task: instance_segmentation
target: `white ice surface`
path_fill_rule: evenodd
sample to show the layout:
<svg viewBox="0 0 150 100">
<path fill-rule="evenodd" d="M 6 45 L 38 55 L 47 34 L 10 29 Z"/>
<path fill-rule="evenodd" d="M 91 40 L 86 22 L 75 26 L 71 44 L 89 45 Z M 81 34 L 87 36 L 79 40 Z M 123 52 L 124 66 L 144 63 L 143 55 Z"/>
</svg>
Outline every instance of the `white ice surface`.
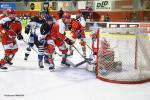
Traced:
<svg viewBox="0 0 150 100">
<path fill-rule="evenodd" d="M 15 57 L 13 61 L 14 63 L 12 66 L 8 66 L 9 70 L 6 72 L 0 72 L 0 100 L 150 100 L 150 82 L 148 83 L 141 84 L 137 85 L 129 85 L 115 84 L 104 82 L 95 78 L 95 74 L 84 70 L 82 69 L 76 69 L 72 68 L 68 69 L 64 69 L 54 72 L 50 72 L 47 68 L 47 67 L 43 70 L 38 69 L 37 62 L 37 57 L 36 52 L 32 51 L 28 61 L 27 62 L 23 60 L 25 51 L 25 46 L 27 45 L 22 42 L 19 42 L 19 50 Z M 77 52 L 75 52 L 74 57 L 70 58 L 69 59 L 74 63 L 76 63 L 82 60 L 83 60 Z M 55 55 L 55 62 L 56 68 L 61 67 L 60 62 L 61 58 L 59 56 Z M 3 51 L 2 46 L 0 43 L 0 58 L 2 58 Z M 14 96 L 16 95 L 24 95 L 22 96 Z M 85 64 L 81 66 L 84 68 Z"/>
</svg>

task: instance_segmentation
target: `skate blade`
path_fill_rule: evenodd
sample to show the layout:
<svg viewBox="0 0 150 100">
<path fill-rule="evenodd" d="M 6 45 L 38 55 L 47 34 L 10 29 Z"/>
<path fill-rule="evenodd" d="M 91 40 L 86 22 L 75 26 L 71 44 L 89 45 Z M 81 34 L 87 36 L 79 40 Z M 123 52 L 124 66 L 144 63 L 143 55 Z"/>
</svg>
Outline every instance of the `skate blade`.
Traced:
<svg viewBox="0 0 150 100">
<path fill-rule="evenodd" d="M 68 66 L 68 69 L 71 65 L 70 66 L 64 65 L 66 64 L 62 64 L 60 65 L 67 68 Z"/>
<path fill-rule="evenodd" d="M 70 66 L 75 67 L 76 66 L 73 62 L 67 59 L 67 62 L 71 65 L 68 67 L 72 67 Z"/>
<path fill-rule="evenodd" d="M 56 70 L 54 69 L 50 69 L 49 68 L 50 72 L 54 72 Z"/>
<path fill-rule="evenodd" d="M 0 69 L 0 72 L 7 72 L 9 70 L 7 69 Z"/>
<path fill-rule="evenodd" d="M 40 70 L 44 70 L 44 68 L 39 68 Z"/>
</svg>

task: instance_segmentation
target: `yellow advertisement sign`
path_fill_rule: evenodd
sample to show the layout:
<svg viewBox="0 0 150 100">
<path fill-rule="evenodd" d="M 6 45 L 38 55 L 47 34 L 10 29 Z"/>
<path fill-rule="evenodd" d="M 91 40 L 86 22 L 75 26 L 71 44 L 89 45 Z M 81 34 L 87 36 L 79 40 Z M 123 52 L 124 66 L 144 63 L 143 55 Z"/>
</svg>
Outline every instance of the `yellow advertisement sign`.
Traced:
<svg viewBox="0 0 150 100">
<path fill-rule="evenodd" d="M 41 11 L 41 2 L 30 2 L 29 5 L 30 10 L 33 11 Z"/>
</svg>

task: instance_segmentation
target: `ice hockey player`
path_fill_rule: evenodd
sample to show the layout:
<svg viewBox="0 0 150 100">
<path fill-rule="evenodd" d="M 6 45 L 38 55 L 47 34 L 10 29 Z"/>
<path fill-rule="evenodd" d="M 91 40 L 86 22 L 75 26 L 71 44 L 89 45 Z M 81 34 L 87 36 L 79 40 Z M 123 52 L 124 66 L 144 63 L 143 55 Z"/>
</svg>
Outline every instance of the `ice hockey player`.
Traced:
<svg viewBox="0 0 150 100">
<path fill-rule="evenodd" d="M 5 17 L 6 17 L 6 12 L 5 9 L 1 15 L 0 13 L 0 20 Z M 0 40 L 1 42 L 2 35 L 0 31 Z"/>
<path fill-rule="evenodd" d="M 38 16 L 39 22 L 37 22 L 41 24 L 45 23 L 45 19 L 48 15 L 47 16 L 46 11 L 43 11 L 39 12 L 39 18 Z"/>
<path fill-rule="evenodd" d="M 46 11 L 41 11 L 40 13 L 39 11 L 39 16 L 32 16 L 30 22 L 29 23 L 25 28 L 25 33 L 28 34 L 29 34 L 28 48 L 27 46 L 26 50 L 27 50 L 25 54 L 24 60 L 27 60 L 30 54 L 31 50 L 31 49 L 34 45 L 34 43 L 37 47 L 37 43 L 34 41 L 37 40 L 37 36 L 39 32 L 40 33 L 39 29 L 40 31 L 40 27 L 44 22 L 45 24 L 45 17 L 47 16 L 45 12 Z M 34 33 L 37 32 L 36 34 Z M 46 58 L 48 58 L 47 56 Z"/>
<path fill-rule="evenodd" d="M 2 34 L 2 43 L 5 53 L 4 58 L 0 60 L 0 69 L 6 69 L 8 68 L 3 65 L 8 64 L 12 65 L 11 64 L 13 63 L 11 62 L 13 58 L 18 50 L 16 39 L 17 36 L 18 40 L 22 40 L 23 38 L 23 36 L 21 34 L 22 27 L 20 22 L 16 19 L 18 18 L 15 18 L 15 11 L 12 9 L 7 9 L 7 16 L 1 19 L 0 22 L 0 31 Z"/>
<path fill-rule="evenodd" d="M 62 17 L 62 18 L 57 21 L 52 27 L 48 36 L 47 37 L 47 45 L 49 56 L 48 54 L 50 64 L 49 66 L 49 70 L 53 70 L 55 69 L 54 64 L 54 59 L 53 55 L 55 51 L 55 46 L 57 46 L 62 53 L 62 59 L 61 63 L 64 67 L 65 66 L 69 67 L 70 65 L 67 60 L 67 55 L 68 49 L 65 44 L 65 42 L 70 45 L 74 44 L 73 43 L 70 39 L 65 36 L 66 24 L 68 24 L 70 21 L 70 14 L 65 12 Z"/>
<path fill-rule="evenodd" d="M 37 47 L 37 43 L 35 41 L 37 38 L 36 34 L 35 36 L 35 31 L 37 26 L 38 18 L 37 16 L 32 16 L 30 22 L 29 23 L 25 28 L 25 34 L 29 34 L 28 45 L 29 46 L 25 49 L 28 51 L 26 51 L 24 60 L 27 60 L 29 55 L 30 55 L 31 49 L 35 44 Z"/>
<path fill-rule="evenodd" d="M 40 30 L 40 34 L 38 36 L 38 52 L 39 52 L 38 56 L 39 62 L 39 66 L 40 68 L 44 68 L 43 61 L 43 56 L 44 58 L 45 63 L 49 65 L 48 54 L 47 48 L 46 45 L 47 45 L 46 38 L 49 33 L 49 32 L 51 29 L 54 23 L 53 21 L 53 17 L 49 15 L 50 16 L 46 16 L 45 20 L 47 21 L 41 25 Z"/>
<path fill-rule="evenodd" d="M 48 56 L 43 52 L 45 52 L 45 48 L 44 47 L 46 42 L 43 37 L 44 32 L 48 32 L 47 33 L 49 32 L 45 31 L 50 29 L 45 29 L 45 27 L 43 28 L 44 25 L 48 25 L 46 24 L 50 22 L 48 21 L 53 22 L 53 18 L 49 16 L 49 18 L 50 18 L 52 19 L 48 19 L 46 22 L 44 18 L 43 20 L 44 17 L 40 18 L 40 21 L 39 18 L 40 17 L 34 16 L 31 20 L 27 27 L 26 26 L 25 33 L 29 34 L 30 32 L 30 35 L 28 44 L 29 44 L 27 48 L 27 53 L 26 51 L 24 60 L 28 60 L 27 59 L 31 51 L 31 47 L 32 49 L 34 45 L 35 44 L 38 49 L 38 63 L 40 68 L 44 68 L 43 61 L 43 55 L 44 57 L 45 63 L 49 63 L 48 58 Z M 41 38 L 42 36 L 42 40 Z M 45 35 L 44 36 L 46 37 Z"/>
<path fill-rule="evenodd" d="M 85 37 L 84 26 L 83 28 L 81 24 L 77 19 L 73 18 L 72 18 L 70 23 L 70 27 L 72 40 L 75 44 L 76 39 L 79 39 L 80 40 L 80 44 L 82 48 L 84 58 L 85 56 L 86 58 L 86 44 Z M 72 55 L 73 55 L 73 51 L 72 46 L 69 47 L 70 53 Z"/>
</svg>

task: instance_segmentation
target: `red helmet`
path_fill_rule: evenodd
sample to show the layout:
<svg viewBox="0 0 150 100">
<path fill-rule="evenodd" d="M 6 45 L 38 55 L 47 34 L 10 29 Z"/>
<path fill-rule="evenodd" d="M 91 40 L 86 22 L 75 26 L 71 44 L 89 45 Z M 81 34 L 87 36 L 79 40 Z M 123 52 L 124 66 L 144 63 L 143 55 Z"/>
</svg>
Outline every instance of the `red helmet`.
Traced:
<svg viewBox="0 0 150 100">
<path fill-rule="evenodd" d="M 62 17 L 63 18 L 69 19 L 71 17 L 70 13 L 64 13 Z"/>
<path fill-rule="evenodd" d="M 13 9 L 7 9 L 7 14 L 15 14 L 15 10 Z"/>
<path fill-rule="evenodd" d="M 80 9 L 79 10 L 78 8 L 77 13 L 80 13 L 78 14 L 82 13 Z"/>
</svg>

